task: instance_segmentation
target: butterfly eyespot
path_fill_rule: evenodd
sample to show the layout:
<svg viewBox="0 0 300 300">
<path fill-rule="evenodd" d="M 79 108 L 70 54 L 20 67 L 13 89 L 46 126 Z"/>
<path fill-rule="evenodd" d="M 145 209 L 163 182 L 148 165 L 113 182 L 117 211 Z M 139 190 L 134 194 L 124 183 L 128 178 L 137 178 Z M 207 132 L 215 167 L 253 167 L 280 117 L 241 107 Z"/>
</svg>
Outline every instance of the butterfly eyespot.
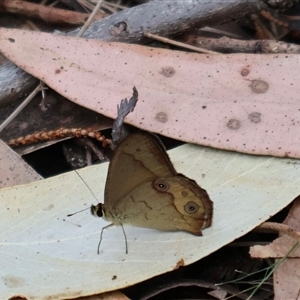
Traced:
<svg viewBox="0 0 300 300">
<path fill-rule="evenodd" d="M 198 203 L 197 205 L 195 202 L 188 202 L 184 207 L 184 208 L 187 213 L 192 214 L 196 213 L 199 209 Z"/>
<path fill-rule="evenodd" d="M 170 186 L 168 182 L 160 180 L 159 181 L 155 181 L 154 184 L 154 186 L 157 190 L 162 191 L 166 191 L 168 190 Z"/>
</svg>

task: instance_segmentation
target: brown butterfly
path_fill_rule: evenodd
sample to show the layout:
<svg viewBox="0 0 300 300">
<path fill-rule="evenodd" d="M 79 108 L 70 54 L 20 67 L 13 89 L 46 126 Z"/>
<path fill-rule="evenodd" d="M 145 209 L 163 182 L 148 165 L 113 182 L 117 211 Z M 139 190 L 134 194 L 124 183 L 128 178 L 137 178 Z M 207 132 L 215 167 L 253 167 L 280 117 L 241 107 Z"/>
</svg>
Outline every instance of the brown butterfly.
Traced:
<svg viewBox="0 0 300 300">
<path fill-rule="evenodd" d="M 94 216 L 101 217 L 113 223 L 105 227 L 115 225 L 130 224 L 134 226 L 149 228 L 166 231 L 186 231 L 195 235 L 202 236 L 202 229 L 211 226 L 213 209 L 213 204 L 206 191 L 199 186 L 195 181 L 190 179 L 183 175 L 176 172 L 164 147 L 160 141 L 155 135 L 144 132 L 139 132 L 128 136 L 118 145 L 110 162 L 106 183 L 104 198 L 104 204 L 92 205 L 90 210 Z"/>
</svg>

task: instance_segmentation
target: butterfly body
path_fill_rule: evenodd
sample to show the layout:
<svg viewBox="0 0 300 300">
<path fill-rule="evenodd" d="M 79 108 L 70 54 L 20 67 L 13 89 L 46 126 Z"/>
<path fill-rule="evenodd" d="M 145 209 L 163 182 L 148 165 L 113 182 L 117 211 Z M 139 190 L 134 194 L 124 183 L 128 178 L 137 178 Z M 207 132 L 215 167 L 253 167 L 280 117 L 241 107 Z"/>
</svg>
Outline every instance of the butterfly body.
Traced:
<svg viewBox="0 0 300 300">
<path fill-rule="evenodd" d="M 122 141 L 116 149 L 109 166 L 105 190 L 104 204 L 100 204 L 91 207 L 92 214 L 96 216 L 102 217 L 116 225 L 129 224 L 135 226 L 167 231 L 186 231 L 196 235 L 202 235 L 201 230 L 211 225 L 212 219 L 212 208 L 213 204 L 205 190 L 200 187 L 196 182 L 176 172 L 163 146 L 157 137 L 148 133 L 141 132 L 130 135 Z"/>
</svg>

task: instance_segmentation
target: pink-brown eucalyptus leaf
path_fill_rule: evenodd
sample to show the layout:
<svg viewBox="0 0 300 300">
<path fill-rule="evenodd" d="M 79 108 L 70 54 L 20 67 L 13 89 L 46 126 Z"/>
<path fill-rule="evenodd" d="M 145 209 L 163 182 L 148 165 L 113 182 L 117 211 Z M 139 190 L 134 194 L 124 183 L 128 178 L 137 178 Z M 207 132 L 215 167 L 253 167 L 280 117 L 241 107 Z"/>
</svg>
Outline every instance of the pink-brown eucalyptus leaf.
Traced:
<svg viewBox="0 0 300 300">
<path fill-rule="evenodd" d="M 0 51 L 10 60 L 34 76 L 44 81 L 55 90 L 69 99 L 81 105 L 110 117 L 116 117 L 116 106 L 122 98 L 130 97 L 133 85 L 137 87 L 140 99 L 134 112 L 127 117 L 127 122 L 142 129 L 154 132 L 185 141 L 228 150 L 233 150 L 247 153 L 279 156 L 300 157 L 300 140 L 299 136 L 300 106 L 299 88 L 297 82 L 300 65 L 299 55 L 256 55 L 244 54 L 222 55 L 210 55 L 169 50 L 119 43 L 113 43 L 18 30 L 0 29 Z"/>
</svg>

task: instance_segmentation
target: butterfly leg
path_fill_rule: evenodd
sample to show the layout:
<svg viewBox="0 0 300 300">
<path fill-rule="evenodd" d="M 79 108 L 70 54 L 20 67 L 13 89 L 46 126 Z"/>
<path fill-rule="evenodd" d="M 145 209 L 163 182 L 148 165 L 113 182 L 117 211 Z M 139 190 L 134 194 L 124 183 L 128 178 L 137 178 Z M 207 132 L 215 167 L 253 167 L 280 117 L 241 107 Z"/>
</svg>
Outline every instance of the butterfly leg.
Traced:
<svg viewBox="0 0 300 300">
<path fill-rule="evenodd" d="M 122 223 L 120 223 L 120 224 L 122 228 L 125 239 L 125 244 L 126 254 L 128 254 L 128 246 L 127 237 Z"/>
<path fill-rule="evenodd" d="M 102 228 L 100 235 L 100 238 L 97 249 L 97 253 L 99 256 L 100 251 L 100 247 L 102 240 L 103 233 L 104 229 L 106 229 L 114 225 L 113 223 L 110 224 Z"/>
</svg>

